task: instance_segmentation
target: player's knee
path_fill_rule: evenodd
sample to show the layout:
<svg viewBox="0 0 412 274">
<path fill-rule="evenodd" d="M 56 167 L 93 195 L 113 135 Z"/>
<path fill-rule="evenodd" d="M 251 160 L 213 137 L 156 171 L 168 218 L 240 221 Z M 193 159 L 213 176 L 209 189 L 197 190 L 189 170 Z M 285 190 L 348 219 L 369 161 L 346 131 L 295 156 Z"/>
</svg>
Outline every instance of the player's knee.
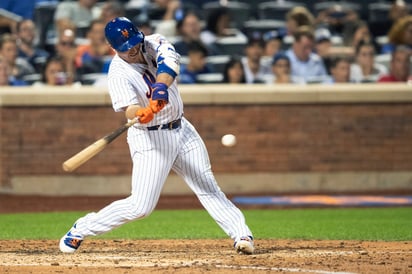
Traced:
<svg viewBox="0 0 412 274">
<path fill-rule="evenodd" d="M 132 219 L 141 219 L 147 217 L 153 212 L 154 208 L 154 206 L 142 205 L 136 204 L 130 208 L 130 215 Z"/>
</svg>

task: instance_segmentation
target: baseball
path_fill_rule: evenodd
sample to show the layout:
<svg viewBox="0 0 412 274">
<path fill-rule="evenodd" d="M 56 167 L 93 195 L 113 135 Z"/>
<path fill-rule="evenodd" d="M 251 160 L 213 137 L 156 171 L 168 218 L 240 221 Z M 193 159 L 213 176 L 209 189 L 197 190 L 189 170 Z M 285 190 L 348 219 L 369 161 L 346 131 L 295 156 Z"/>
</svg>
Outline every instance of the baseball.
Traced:
<svg viewBox="0 0 412 274">
<path fill-rule="evenodd" d="M 236 136 L 232 134 L 227 134 L 223 136 L 222 135 L 221 142 L 224 146 L 231 147 L 235 145 L 236 145 Z"/>
</svg>

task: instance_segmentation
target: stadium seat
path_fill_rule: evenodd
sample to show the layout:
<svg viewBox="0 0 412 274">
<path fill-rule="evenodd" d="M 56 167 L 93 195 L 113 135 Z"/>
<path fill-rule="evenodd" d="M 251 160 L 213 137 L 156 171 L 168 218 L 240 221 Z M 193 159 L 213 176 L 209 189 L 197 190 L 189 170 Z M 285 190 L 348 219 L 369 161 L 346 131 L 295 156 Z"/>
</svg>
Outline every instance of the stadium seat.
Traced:
<svg viewBox="0 0 412 274">
<path fill-rule="evenodd" d="M 254 33 L 258 33 L 262 34 L 267 32 L 269 31 L 282 29 L 286 28 L 286 21 L 282 20 L 260 19 L 262 20 L 251 20 L 244 22 L 243 28 L 243 32 L 248 36 L 250 36 Z"/>
<path fill-rule="evenodd" d="M 207 64 L 212 68 L 214 72 L 221 73 L 223 73 L 224 69 L 225 66 L 230 59 L 232 57 L 229 55 L 217 55 L 215 56 L 208 56 L 206 59 Z"/>
<path fill-rule="evenodd" d="M 240 39 L 233 37 L 228 37 L 226 38 L 222 38 L 216 41 L 215 44 L 220 53 L 220 55 L 244 55 L 244 50 L 246 46 L 247 42 L 247 40 Z"/>
<path fill-rule="evenodd" d="M 352 10 L 359 13 L 361 12 L 361 5 L 358 3 L 343 1 L 328 1 L 324 2 L 321 2 L 314 4 L 314 12 L 315 16 L 321 11 L 328 9 L 334 6 L 339 6 L 344 10 Z"/>
<path fill-rule="evenodd" d="M 102 78 L 107 78 L 107 74 L 103 73 L 89 73 L 87 74 L 83 74 L 81 77 L 81 84 L 84 85 L 93 85 L 94 83 Z"/>
<path fill-rule="evenodd" d="M 388 18 L 389 11 L 391 7 L 391 3 L 376 2 L 378 3 L 373 3 L 369 4 L 368 9 L 368 22 L 370 23 L 379 22 L 385 20 L 389 19 Z"/>
<path fill-rule="evenodd" d="M 23 81 L 25 81 L 28 85 L 32 85 L 33 83 L 38 82 L 42 80 L 42 75 L 40 74 L 34 73 L 36 74 L 30 74 L 26 75 L 23 77 Z"/>
<path fill-rule="evenodd" d="M 223 79 L 223 74 L 221 73 L 207 73 L 203 74 L 199 74 L 197 77 L 197 82 L 202 84 L 206 84 L 221 83 Z"/>
<path fill-rule="evenodd" d="M 378 64 L 382 64 L 388 68 L 389 68 L 390 63 L 391 59 L 391 55 L 390 53 L 386 53 L 384 54 L 380 54 L 375 56 L 375 62 L 380 63 Z"/>
<path fill-rule="evenodd" d="M 252 0 L 254 1 L 248 0 L 236 0 L 236 2 L 240 2 L 245 3 L 250 5 L 250 13 L 252 18 L 257 19 L 258 19 L 258 5 L 264 2 L 266 2 L 269 0 Z"/>
<path fill-rule="evenodd" d="M 286 1 L 267 1 L 269 2 L 264 2 L 259 4 L 258 6 L 258 10 L 259 18 L 262 19 L 281 20 L 285 20 L 286 13 L 294 7 L 297 6 L 306 6 L 306 4 L 300 2 Z"/>
<path fill-rule="evenodd" d="M 246 3 L 236 2 L 231 1 L 223 5 L 219 2 L 210 2 L 203 5 L 203 13 L 205 14 L 205 18 L 207 18 L 208 14 L 213 10 L 224 8 L 228 9 L 231 16 L 232 22 L 232 27 L 236 28 L 241 29 L 243 25 L 243 23 L 249 19 L 251 15 L 251 9 L 250 5 Z"/>
</svg>

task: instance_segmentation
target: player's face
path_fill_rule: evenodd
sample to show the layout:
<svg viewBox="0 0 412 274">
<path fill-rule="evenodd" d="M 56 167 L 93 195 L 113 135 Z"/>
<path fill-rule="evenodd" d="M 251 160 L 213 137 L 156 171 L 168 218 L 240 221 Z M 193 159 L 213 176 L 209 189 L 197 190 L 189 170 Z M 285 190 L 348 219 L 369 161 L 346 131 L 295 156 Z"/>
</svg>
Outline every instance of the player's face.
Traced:
<svg viewBox="0 0 412 274">
<path fill-rule="evenodd" d="M 146 62 L 141 51 L 141 44 L 136 45 L 136 46 L 125 52 L 118 52 L 119 57 L 129 63 L 146 63 Z"/>
</svg>

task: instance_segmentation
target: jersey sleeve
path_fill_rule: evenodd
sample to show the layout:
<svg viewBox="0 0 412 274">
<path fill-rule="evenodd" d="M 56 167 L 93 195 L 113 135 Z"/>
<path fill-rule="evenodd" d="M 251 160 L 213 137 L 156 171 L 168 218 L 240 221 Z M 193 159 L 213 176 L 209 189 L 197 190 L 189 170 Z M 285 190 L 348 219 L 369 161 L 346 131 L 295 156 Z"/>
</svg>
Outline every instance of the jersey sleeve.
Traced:
<svg viewBox="0 0 412 274">
<path fill-rule="evenodd" d="M 168 41 L 167 41 L 165 37 L 159 34 L 154 34 L 148 39 L 149 43 L 149 50 L 152 50 L 151 54 L 156 57 L 157 70 L 157 74 L 166 73 L 170 75 L 174 78 L 179 74 L 180 70 L 180 56 L 175 50 L 174 46 Z"/>
<path fill-rule="evenodd" d="M 116 75 L 108 78 L 108 88 L 112 103 L 113 109 L 117 112 L 124 111 L 127 106 L 138 103 L 138 100 L 133 88 L 129 81 L 123 77 L 117 77 Z"/>
</svg>

